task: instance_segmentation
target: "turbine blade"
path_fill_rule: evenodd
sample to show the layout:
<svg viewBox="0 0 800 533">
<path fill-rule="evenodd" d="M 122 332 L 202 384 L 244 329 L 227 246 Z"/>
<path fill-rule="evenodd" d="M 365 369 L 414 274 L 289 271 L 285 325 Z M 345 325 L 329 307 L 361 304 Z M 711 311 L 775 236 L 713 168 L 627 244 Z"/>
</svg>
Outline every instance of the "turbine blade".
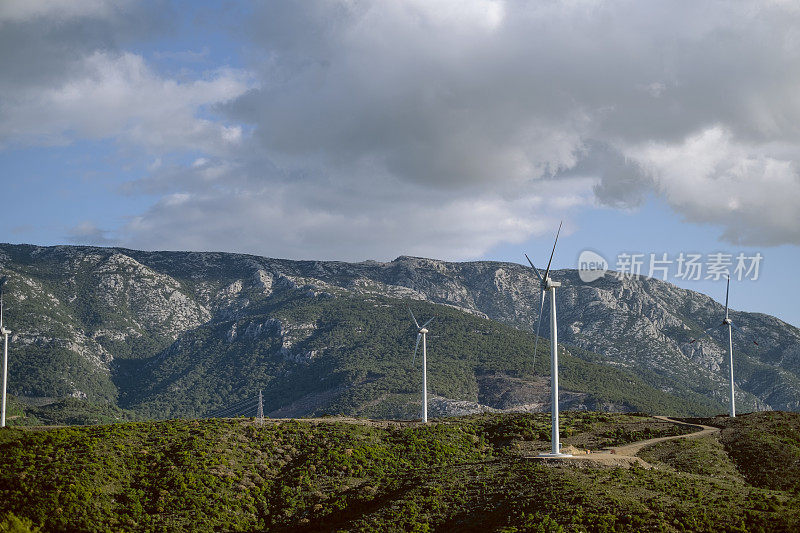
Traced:
<svg viewBox="0 0 800 533">
<path fill-rule="evenodd" d="M 413 366 L 419 343 L 421 336 L 422 336 L 421 333 L 418 333 L 415 346 L 413 358 L 412 356 L 412 366 Z"/>
<path fill-rule="evenodd" d="M 409 305 L 409 307 L 408 308 L 417 329 L 420 329 L 420 327 L 413 313 Z"/>
<path fill-rule="evenodd" d="M 710 334 L 709 332 L 715 329 L 723 326 L 723 324 L 713 326 L 705 330 L 697 337 L 692 339 L 689 344 L 700 341 L 701 340 L 700 338 L 704 335 L 708 337 L 712 340 L 717 341 Z"/>
<path fill-rule="evenodd" d="M 760 346 L 759 343 L 754 340 L 753 340 L 746 335 L 740 328 L 731 322 L 731 325 L 739 334 L 750 342 L 757 346 Z"/>
<path fill-rule="evenodd" d="M 544 277 L 545 281 L 547 279 L 551 265 L 558 238 L 559 237 L 561 226 L 562 228 L 563 221 L 562 221 L 559 226 L 555 240 L 552 252 L 551 253 L 550 259 L 548 263 Z"/>
<path fill-rule="evenodd" d="M 422 328 L 425 328 L 435 317 L 436 316 L 432 317 L 426 322 L 422 325 Z"/>
<path fill-rule="evenodd" d="M 534 357 L 534 363 L 533 361 L 534 369 L 535 373 L 535 367 L 536 357 L 538 349 L 538 341 L 540 328 L 544 305 L 545 297 L 546 294 L 544 290 L 541 290 L 541 302 L 539 316 L 537 320 L 536 338 L 535 342 Z"/>
<path fill-rule="evenodd" d="M 725 312 L 725 318 L 728 318 L 728 310 L 729 294 L 730 278 L 728 275 L 726 291 Z"/>
<path fill-rule="evenodd" d="M 530 265 L 533 269 L 536 275 L 542 284 L 543 282 L 544 284 L 544 280 L 538 270 L 527 255 L 528 254 L 524 254 Z"/>
</svg>

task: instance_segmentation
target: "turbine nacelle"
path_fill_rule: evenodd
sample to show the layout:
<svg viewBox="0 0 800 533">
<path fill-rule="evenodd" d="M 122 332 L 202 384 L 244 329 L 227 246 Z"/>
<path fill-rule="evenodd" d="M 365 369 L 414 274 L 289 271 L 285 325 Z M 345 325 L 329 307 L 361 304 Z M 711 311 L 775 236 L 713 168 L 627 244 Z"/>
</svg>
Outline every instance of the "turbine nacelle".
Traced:
<svg viewBox="0 0 800 533">
<path fill-rule="evenodd" d="M 415 360 L 416 355 L 419 343 L 423 336 L 427 334 L 429 330 L 425 327 L 436 317 L 432 317 L 426 322 L 421 326 L 420 326 L 415 317 L 410 307 L 409 306 L 409 311 L 411 315 L 415 325 L 418 329 L 418 333 L 414 350 L 414 354 L 412 358 L 412 365 Z"/>
<path fill-rule="evenodd" d="M 555 239 L 551 255 L 543 276 L 526 253 L 524 254 L 540 283 L 540 287 L 542 292 L 540 309 L 537 321 L 536 338 L 534 348 L 534 370 L 535 366 L 536 355 L 538 348 L 538 340 L 542 314 L 543 313 L 545 293 L 550 290 L 561 286 L 561 283 L 553 281 L 549 274 L 557 242 L 563 222 L 559 226 Z"/>
<path fill-rule="evenodd" d="M 726 317 L 722 322 L 721 325 L 732 325 L 732 321 L 730 318 Z"/>
<path fill-rule="evenodd" d="M 556 288 L 561 286 L 562 284 L 559 282 L 554 281 L 549 277 L 545 279 L 544 283 L 542 283 L 542 290 L 548 290 L 552 288 Z"/>
</svg>

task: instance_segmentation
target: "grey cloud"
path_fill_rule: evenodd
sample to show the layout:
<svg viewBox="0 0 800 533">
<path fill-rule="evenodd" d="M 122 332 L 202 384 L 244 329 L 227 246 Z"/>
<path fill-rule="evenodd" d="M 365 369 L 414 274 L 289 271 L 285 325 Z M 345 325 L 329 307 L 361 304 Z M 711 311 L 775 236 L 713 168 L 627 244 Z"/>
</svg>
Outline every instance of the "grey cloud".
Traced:
<svg viewBox="0 0 800 533">
<path fill-rule="evenodd" d="M 312 8 L 307 3 L 287 17 L 297 25 L 271 28 L 289 6 L 282 4 L 275 14 L 271 5 L 256 21 L 269 29 L 263 32 L 268 61 L 263 66 L 264 85 L 231 105 L 231 115 L 240 120 L 255 120 L 263 148 L 281 165 L 304 164 L 310 157 L 341 173 L 353 173 L 364 161 L 407 181 L 452 187 L 489 181 L 519 183 L 549 175 L 574 165 L 592 119 L 567 96 L 547 87 L 539 73 L 518 71 L 509 84 L 508 71 L 525 65 L 522 52 L 510 50 L 517 57 L 503 58 L 506 36 L 469 19 L 463 28 L 450 29 L 446 20 L 425 19 L 427 6 L 389 2 L 385 4 L 316 3 Z"/>
<path fill-rule="evenodd" d="M 637 163 L 625 157 L 616 148 L 597 142 L 588 142 L 586 148 L 585 156 L 572 168 L 559 174 L 559 178 L 584 176 L 596 178 L 596 182 L 593 190 L 597 201 L 602 204 L 618 208 L 635 208 L 642 204 L 647 194 L 653 187 L 653 180 L 645 174 Z"/>
<path fill-rule="evenodd" d="M 75 62 L 99 50 L 106 52 L 118 51 L 133 43 L 164 33 L 175 21 L 176 14 L 166 1 L 157 0 L 146 4 L 131 2 L 96 2 L 96 9 L 76 9 L 82 2 L 63 2 L 63 10 L 58 9 L 24 10 L 19 16 L 0 18 L 0 72 L 4 73 L 0 80 L 0 86 L 4 93 L 10 90 L 27 88 L 61 80 L 69 76 L 75 67 Z M 36 5 L 35 1 L 25 3 Z M 57 1 L 49 4 L 57 6 Z"/>
<path fill-rule="evenodd" d="M 800 103 L 795 94 L 800 82 L 800 43 L 794 30 L 800 25 L 800 11 L 787 2 L 537 2 L 477 0 L 473 2 L 272 2 L 261 4 L 251 23 L 262 86 L 229 105 L 230 117 L 252 124 L 262 152 L 283 169 L 325 169 L 327 176 L 358 176 L 366 184 L 373 173 L 391 175 L 400 183 L 422 184 L 443 190 L 471 190 L 476 196 L 488 192 L 529 194 L 544 178 L 586 176 L 596 179 L 595 194 L 598 202 L 617 207 L 637 206 L 648 192 L 659 194 L 690 220 L 724 226 L 723 239 L 771 244 L 800 241 L 794 225 L 791 177 L 781 182 L 782 192 L 759 201 L 708 202 L 676 193 L 686 182 L 640 151 L 647 142 L 679 148 L 699 134 L 721 126 L 751 159 L 767 158 L 791 173 L 800 159 Z M 767 181 L 766 166 L 748 165 L 746 178 L 755 183 Z M 697 182 L 717 180 L 718 172 L 694 172 L 690 163 L 684 170 Z M 758 215 L 772 203 L 782 219 L 769 223 Z M 738 223 L 749 219 L 746 231 Z M 739 156 L 730 152 L 732 166 Z"/>
<path fill-rule="evenodd" d="M 142 110 L 134 120 L 110 107 L 100 114 L 110 124 L 101 131 L 122 143 L 161 148 L 166 163 L 123 189 L 126 194 L 157 194 L 161 199 L 124 229 L 120 238 L 130 246 L 233 250 L 298 257 L 387 258 L 403 253 L 467 259 L 484 253 L 500 242 L 519 242 L 545 229 L 568 208 L 597 202 L 616 207 L 636 207 L 647 194 L 656 193 L 690 221 L 721 226 L 725 240 L 750 244 L 800 243 L 797 215 L 800 105 L 796 90 L 800 83 L 800 11 L 789 2 L 642 2 L 474 0 L 468 1 L 391 0 L 358 2 L 322 0 L 314 2 L 266 2 L 254 4 L 242 37 L 251 75 L 221 70 L 214 79 L 178 83 L 125 49 L 126 36 L 149 30 L 121 30 L 119 16 L 4 22 L 0 34 L 0 70 L 16 75 L 16 81 L 0 80 L 0 94 L 28 95 L 21 88 L 57 88 L 95 57 L 96 71 L 118 73 Z M 52 108 L 0 96 L 0 118 L 41 110 L 41 123 L 57 133 L 70 126 L 82 136 L 98 135 L 84 119 L 86 104 Z M 223 118 L 199 119 L 197 109 L 210 107 Z M 175 165 L 188 150 L 197 155 L 194 165 Z M 145 22 L 156 10 L 131 6 Z M 542 198 L 549 192 L 557 199 L 548 211 Z M 26 131 L 23 125 L 8 135 L 13 141 Z M 31 45 L 25 50 L 10 50 L 16 42 Z M 179 88 L 164 99 L 166 86 Z"/>
</svg>

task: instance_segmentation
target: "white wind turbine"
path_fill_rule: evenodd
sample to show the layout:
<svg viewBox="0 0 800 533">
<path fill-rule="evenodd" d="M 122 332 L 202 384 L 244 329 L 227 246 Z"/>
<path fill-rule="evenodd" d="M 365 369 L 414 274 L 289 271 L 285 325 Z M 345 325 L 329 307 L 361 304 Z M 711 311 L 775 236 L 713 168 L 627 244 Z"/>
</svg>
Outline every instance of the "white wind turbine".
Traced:
<svg viewBox="0 0 800 533">
<path fill-rule="evenodd" d="M 414 352 L 412 359 L 412 365 L 413 365 L 421 337 L 423 346 L 422 355 L 423 381 L 422 384 L 422 422 L 427 424 L 427 379 L 426 366 L 427 362 L 426 357 L 426 335 L 429 331 L 425 328 L 433 319 L 434 317 L 431 318 L 421 326 L 420 326 L 409 306 L 409 312 L 410 312 L 415 325 L 417 327 L 418 331 Z"/>
<path fill-rule="evenodd" d="M 557 326 L 555 288 L 561 286 L 561 283 L 552 281 L 549 275 L 551 264 L 562 224 L 560 223 L 551 254 L 544 276 L 542 276 L 529 257 L 525 255 L 540 282 L 541 292 L 541 303 L 539 316 L 537 323 L 536 337 L 534 355 L 534 366 L 540 327 L 546 293 L 550 293 L 551 304 L 550 313 L 551 370 L 551 386 L 552 390 L 551 409 L 551 419 L 552 423 L 551 434 L 551 453 L 541 454 L 542 457 L 561 457 L 570 456 L 570 454 L 564 454 L 560 452 L 559 431 L 558 380 Z"/>
<path fill-rule="evenodd" d="M 0 278 L 0 334 L 2 334 L 4 338 L 3 365 L 2 366 L 2 404 L 0 408 L 0 427 L 5 427 L 6 423 L 6 400 L 7 378 L 8 350 L 8 337 L 11 332 L 3 326 L 3 297 L 4 287 L 8 278 L 4 276 L 5 277 Z"/>
<path fill-rule="evenodd" d="M 728 275 L 726 290 L 725 313 L 724 318 L 721 323 L 705 330 L 703 333 L 713 340 L 709 332 L 717 328 L 723 328 L 727 327 L 728 334 L 728 338 L 730 377 L 730 416 L 735 417 L 734 379 L 733 368 L 733 356 L 732 333 L 732 328 L 735 328 L 741 332 L 739 328 L 735 326 L 729 317 L 729 309 L 728 307 L 729 297 L 730 277 Z M 690 344 L 700 340 L 696 338 L 690 341 Z M 756 345 L 759 345 L 756 341 L 751 341 Z"/>
</svg>

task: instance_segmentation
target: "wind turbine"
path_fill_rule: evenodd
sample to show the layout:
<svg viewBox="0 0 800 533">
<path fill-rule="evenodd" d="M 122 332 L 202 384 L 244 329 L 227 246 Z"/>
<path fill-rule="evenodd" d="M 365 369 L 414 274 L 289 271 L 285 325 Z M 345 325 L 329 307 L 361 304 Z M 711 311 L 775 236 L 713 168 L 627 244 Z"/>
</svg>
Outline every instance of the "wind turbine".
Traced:
<svg viewBox="0 0 800 533">
<path fill-rule="evenodd" d="M 426 359 L 426 335 L 429 331 L 425 328 L 433 319 L 435 317 L 432 317 L 420 327 L 410 307 L 409 308 L 409 312 L 410 312 L 415 325 L 417 327 L 418 331 L 414 352 L 412 359 L 412 365 L 413 365 L 421 337 L 423 346 L 422 355 L 423 378 L 422 387 L 422 422 L 427 424 L 427 388 Z"/>
<path fill-rule="evenodd" d="M 728 335 L 728 339 L 730 375 L 730 416 L 735 417 L 734 379 L 733 366 L 732 327 L 741 332 L 739 328 L 733 324 L 729 316 L 729 309 L 728 307 L 729 297 L 730 277 L 728 275 L 726 290 L 725 313 L 724 318 L 721 323 L 705 330 L 703 333 L 713 339 L 708 332 L 720 327 L 724 328 L 727 327 Z M 690 344 L 700 340 L 696 338 L 690 341 Z M 758 346 L 756 340 L 751 342 Z"/>
<path fill-rule="evenodd" d="M 543 277 L 526 253 L 525 256 L 540 282 L 541 292 L 541 301 L 539 317 L 537 321 L 536 337 L 534 355 L 534 366 L 542 315 L 546 293 L 550 293 L 551 304 L 550 313 L 551 370 L 552 406 L 551 411 L 551 453 L 541 454 L 540 457 L 565 457 L 571 454 L 562 454 L 560 450 L 559 433 L 558 379 L 557 325 L 555 288 L 562 286 L 560 282 L 554 282 L 549 275 L 551 265 L 558 238 L 563 222 L 559 226 L 549 261 Z"/>
<path fill-rule="evenodd" d="M 6 399 L 7 377 L 8 347 L 8 337 L 11 332 L 3 326 L 3 297 L 4 287 L 7 281 L 7 277 L 5 276 L 0 279 L 0 334 L 2 334 L 4 338 L 4 346 L 2 372 L 2 405 L 0 409 L 0 427 L 5 427 L 6 423 Z"/>
</svg>

